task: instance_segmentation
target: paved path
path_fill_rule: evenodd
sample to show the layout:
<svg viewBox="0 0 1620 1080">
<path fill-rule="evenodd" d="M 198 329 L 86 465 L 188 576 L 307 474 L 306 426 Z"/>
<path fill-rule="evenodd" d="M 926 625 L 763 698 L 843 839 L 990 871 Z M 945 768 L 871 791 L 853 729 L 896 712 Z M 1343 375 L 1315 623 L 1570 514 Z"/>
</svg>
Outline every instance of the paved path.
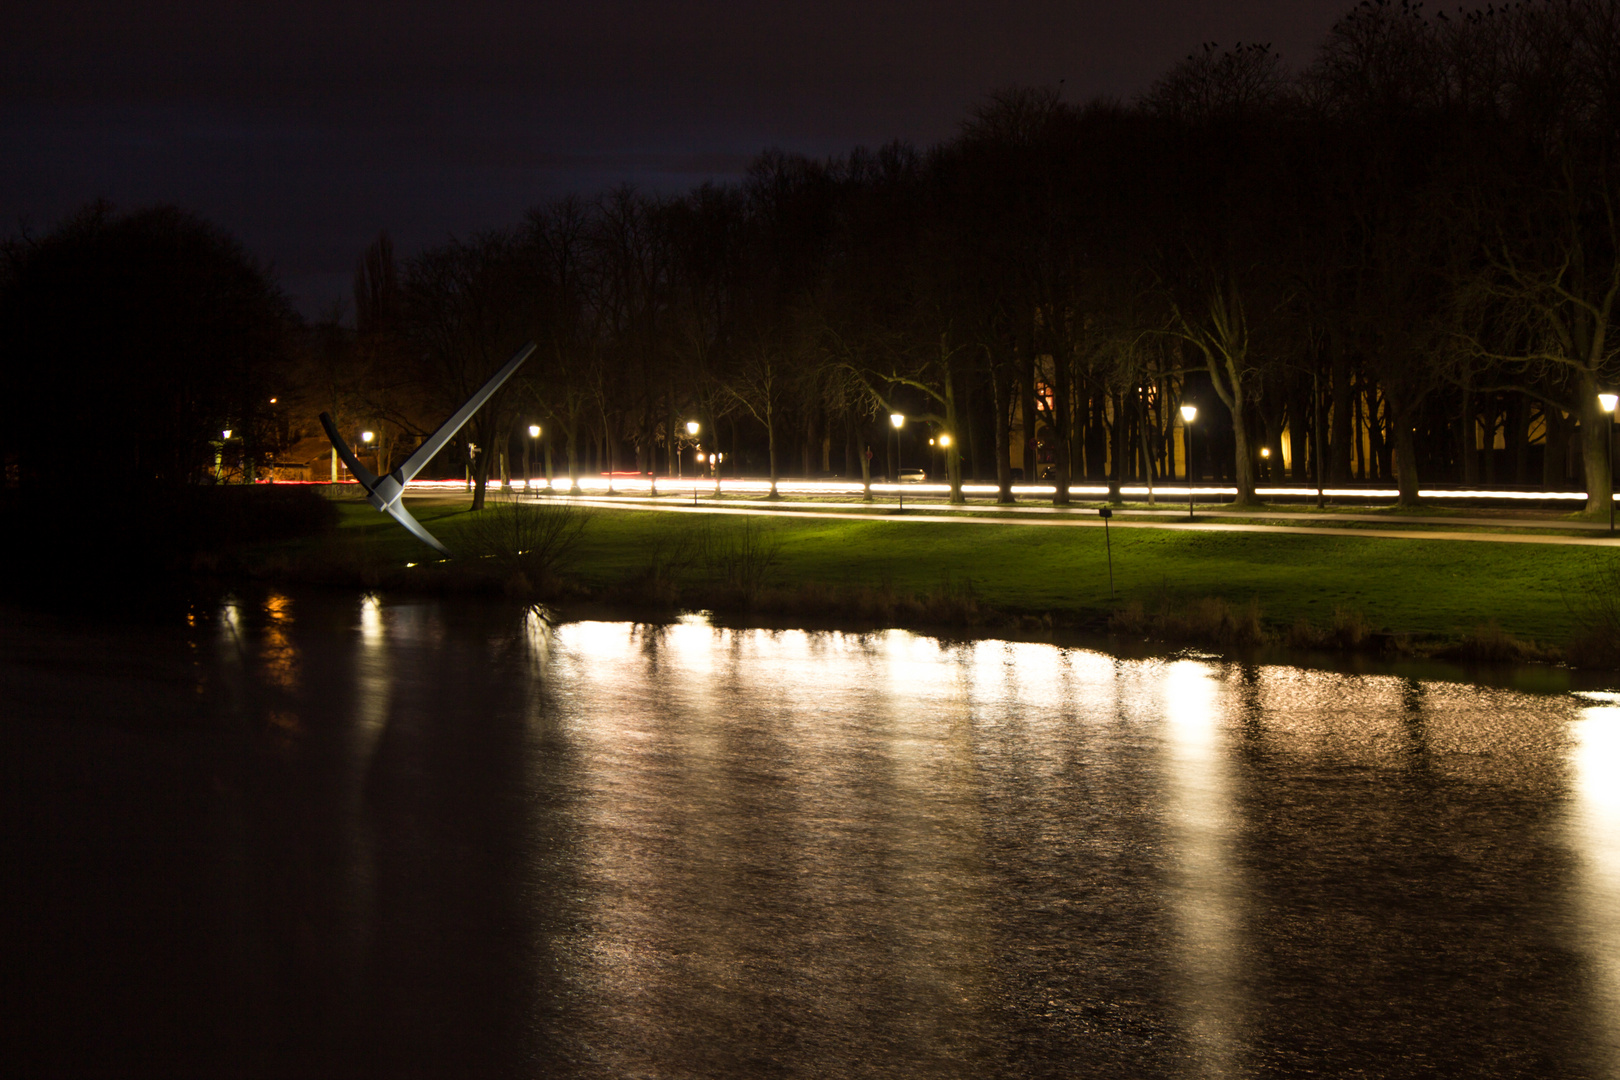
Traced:
<svg viewBox="0 0 1620 1080">
<path fill-rule="evenodd" d="M 770 516 L 816 519 L 848 519 L 856 515 L 876 521 L 922 524 L 929 523 L 1099 528 L 1104 524 L 1095 509 L 1028 506 L 952 507 L 950 513 L 938 513 L 941 503 L 926 504 L 899 512 L 883 512 L 885 503 L 828 505 L 733 499 L 693 501 L 679 496 L 649 497 L 628 495 L 608 497 L 549 497 L 572 505 L 682 513 Z M 1238 515 L 1213 509 L 1198 511 L 1198 517 L 1190 522 L 1173 511 L 1119 511 L 1111 521 L 1113 528 L 1414 539 L 1620 548 L 1620 538 L 1608 535 L 1607 526 L 1542 519 L 1442 518 L 1399 518 L 1400 523 L 1439 524 L 1476 528 L 1603 529 L 1601 535 L 1566 535 L 1493 531 L 1458 531 L 1400 528 L 1337 528 L 1330 525 L 1293 526 L 1234 520 Z M 1391 525 L 1389 517 L 1365 515 L 1267 514 L 1266 519 L 1362 521 Z M 412 500 L 465 501 L 465 494 L 413 496 Z M 974 512 L 1005 514 L 1009 511 L 1016 516 L 974 516 Z"/>
</svg>

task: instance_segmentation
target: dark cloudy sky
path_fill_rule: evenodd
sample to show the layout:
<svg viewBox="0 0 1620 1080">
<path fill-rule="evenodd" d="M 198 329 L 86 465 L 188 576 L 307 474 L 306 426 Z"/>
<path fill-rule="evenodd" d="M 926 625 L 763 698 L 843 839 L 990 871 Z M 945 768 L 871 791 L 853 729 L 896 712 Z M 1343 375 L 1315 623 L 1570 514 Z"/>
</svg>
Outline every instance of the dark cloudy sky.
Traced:
<svg viewBox="0 0 1620 1080">
<path fill-rule="evenodd" d="M 823 155 L 899 137 L 924 145 L 951 135 L 967 109 L 997 86 L 1058 82 L 1073 101 L 1104 93 L 1129 98 L 1200 42 L 1270 41 L 1292 65 L 1307 63 L 1323 32 L 1354 0 L 774 0 L 519 2 L 415 0 L 16 0 L 0 6 L 0 209 L 6 229 L 44 230 L 86 200 L 179 203 L 226 227 L 275 267 L 283 286 L 308 315 L 345 296 L 355 255 L 382 228 L 406 251 L 459 233 L 516 222 L 529 205 L 571 190 L 589 193 L 622 179 L 665 191 L 732 176 L 766 145 Z"/>
</svg>

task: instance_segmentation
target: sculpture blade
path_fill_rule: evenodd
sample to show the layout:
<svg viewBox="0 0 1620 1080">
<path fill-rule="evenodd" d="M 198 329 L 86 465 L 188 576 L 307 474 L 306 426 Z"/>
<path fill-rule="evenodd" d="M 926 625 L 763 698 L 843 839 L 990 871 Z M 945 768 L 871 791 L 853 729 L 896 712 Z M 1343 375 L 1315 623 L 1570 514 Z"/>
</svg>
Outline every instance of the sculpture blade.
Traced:
<svg viewBox="0 0 1620 1080">
<path fill-rule="evenodd" d="M 529 342 L 523 347 L 396 469 L 381 480 L 362 465 L 340 434 L 329 413 L 321 413 L 319 419 L 335 450 L 367 492 L 369 502 L 376 508 L 389 514 L 414 536 L 446 556 L 452 553 L 409 513 L 401 501 L 404 487 L 449 441 L 482 405 L 493 396 L 535 349 L 535 343 Z"/>
<path fill-rule="evenodd" d="M 386 512 L 420 540 L 447 556 L 451 555 L 450 551 L 440 542 L 409 512 L 401 501 L 396 500 L 386 507 Z"/>
<path fill-rule="evenodd" d="M 369 493 L 373 491 L 377 485 L 377 477 L 364 467 L 340 435 L 330 414 L 321 412 L 319 419 L 336 451 L 352 473 Z"/>
<path fill-rule="evenodd" d="M 497 372 L 419 447 L 404 462 L 394 473 L 402 486 L 415 476 L 450 440 L 482 405 L 492 397 L 536 348 L 535 342 L 529 342 L 520 348 L 508 362 Z"/>
</svg>

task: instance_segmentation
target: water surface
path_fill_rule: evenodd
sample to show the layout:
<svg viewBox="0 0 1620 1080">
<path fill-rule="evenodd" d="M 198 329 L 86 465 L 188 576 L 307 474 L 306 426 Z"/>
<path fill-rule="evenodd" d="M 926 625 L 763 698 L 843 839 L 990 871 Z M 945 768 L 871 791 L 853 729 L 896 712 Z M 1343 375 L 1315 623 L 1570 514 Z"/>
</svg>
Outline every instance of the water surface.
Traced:
<svg viewBox="0 0 1620 1080">
<path fill-rule="evenodd" d="M 717 628 L 697 617 L 672 625 L 547 621 L 514 605 L 267 592 L 88 631 L 74 618 L 10 612 L 0 633 L 9 888 L 7 1058 L 30 1075 L 721 1076 L 1620 1076 L 1620 694 L 1530 694 L 1446 682 L 1183 659 L 1129 660 L 1042 644 Z"/>
</svg>

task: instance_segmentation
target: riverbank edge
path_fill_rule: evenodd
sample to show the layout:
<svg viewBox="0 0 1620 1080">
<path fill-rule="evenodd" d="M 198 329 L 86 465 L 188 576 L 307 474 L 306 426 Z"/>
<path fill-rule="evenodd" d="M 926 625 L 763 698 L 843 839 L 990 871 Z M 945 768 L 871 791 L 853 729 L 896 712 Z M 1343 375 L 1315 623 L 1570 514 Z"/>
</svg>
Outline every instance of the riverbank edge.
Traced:
<svg viewBox="0 0 1620 1080">
<path fill-rule="evenodd" d="M 496 596 L 567 612 L 596 611 L 606 618 L 665 624 L 698 613 L 727 626 L 863 633 L 900 629 L 950 640 L 1008 639 L 1053 642 L 1057 636 L 1087 640 L 1117 655 L 1152 655 L 1191 650 L 1247 661 L 1297 662 L 1310 657 L 1352 657 L 1388 661 L 1440 661 L 1467 669 L 1533 666 L 1602 672 L 1620 671 L 1620 663 L 1581 662 L 1562 646 L 1519 638 L 1489 621 L 1460 636 L 1418 635 L 1376 628 L 1355 609 L 1336 608 L 1325 624 L 1299 619 L 1287 625 L 1268 620 L 1257 602 L 1235 603 L 1221 597 L 1162 596 L 1152 605 L 1130 600 L 1106 609 L 1020 610 L 984 603 L 969 578 L 947 580 L 924 592 L 903 592 L 885 584 L 832 586 L 821 582 L 757 587 L 678 582 L 675 574 L 655 561 L 620 583 L 596 588 L 557 574 L 538 578 L 463 562 L 357 566 L 295 560 L 246 561 L 228 556 L 199 559 L 196 576 L 225 586 L 254 583 L 346 589 L 396 596 Z"/>
</svg>

